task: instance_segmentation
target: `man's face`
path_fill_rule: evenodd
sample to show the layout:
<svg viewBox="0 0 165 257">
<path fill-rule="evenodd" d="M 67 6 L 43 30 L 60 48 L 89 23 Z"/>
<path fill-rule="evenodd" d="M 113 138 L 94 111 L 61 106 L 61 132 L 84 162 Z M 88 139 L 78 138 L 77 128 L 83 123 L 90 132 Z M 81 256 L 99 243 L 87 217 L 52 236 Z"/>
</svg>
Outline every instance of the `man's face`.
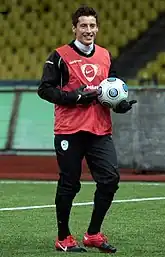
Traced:
<svg viewBox="0 0 165 257">
<path fill-rule="evenodd" d="M 81 42 L 81 43 L 85 45 L 89 45 L 94 42 L 96 35 L 98 31 L 98 27 L 96 22 L 96 18 L 92 16 L 81 16 L 80 18 L 79 16 L 78 22 L 76 27 L 73 26 L 72 29 L 75 35 L 77 40 Z"/>
</svg>

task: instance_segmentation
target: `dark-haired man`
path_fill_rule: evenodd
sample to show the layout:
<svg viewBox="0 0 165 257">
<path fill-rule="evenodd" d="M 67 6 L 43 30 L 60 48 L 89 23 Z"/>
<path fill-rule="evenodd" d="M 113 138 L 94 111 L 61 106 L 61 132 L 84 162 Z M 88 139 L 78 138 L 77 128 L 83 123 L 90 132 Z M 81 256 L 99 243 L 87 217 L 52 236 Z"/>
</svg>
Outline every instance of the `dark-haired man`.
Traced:
<svg viewBox="0 0 165 257">
<path fill-rule="evenodd" d="M 118 188 L 119 176 L 116 153 L 112 138 L 112 127 L 110 111 L 107 107 L 101 105 L 97 100 L 97 89 L 100 82 L 107 77 L 113 76 L 111 55 L 106 49 L 99 46 L 94 43 L 98 29 L 98 17 L 95 9 L 84 6 L 76 10 L 72 17 L 72 30 L 75 36 L 75 40 L 70 43 L 58 48 L 50 55 L 45 64 L 41 81 L 38 91 L 39 96 L 55 105 L 55 125 L 54 129 L 55 137 L 55 147 L 60 173 L 55 200 L 58 231 L 58 237 L 55 243 L 56 250 L 82 252 L 87 250 L 80 246 L 71 234 L 69 227 L 69 218 L 73 200 L 80 189 L 81 166 L 83 158 L 85 157 L 93 178 L 96 183 L 96 189 L 94 197 L 94 206 L 92 215 L 88 229 L 83 238 L 83 244 L 87 247 L 95 247 L 104 252 L 116 253 L 116 248 L 109 244 L 107 239 L 101 231 L 101 226 L 105 216 L 112 202 L 114 195 Z M 113 111 L 124 113 L 131 109 L 133 102 L 128 102 L 124 101 Z"/>
</svg>

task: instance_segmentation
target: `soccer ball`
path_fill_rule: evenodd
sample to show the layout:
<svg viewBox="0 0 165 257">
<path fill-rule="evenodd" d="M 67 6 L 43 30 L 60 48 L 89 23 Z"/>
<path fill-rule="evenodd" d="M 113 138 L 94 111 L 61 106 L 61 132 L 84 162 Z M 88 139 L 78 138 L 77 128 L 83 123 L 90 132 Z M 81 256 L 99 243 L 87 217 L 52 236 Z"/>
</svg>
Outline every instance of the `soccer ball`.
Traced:
<svg viewBox="0 0 165 257">
<path fill-rule="evenodd" d="M 111 77 L 111 78 L 104 79 L 99 85 L 98 90 L 99 96 L 98 94 L 98 99 L 101 104 L 110 108 L 115 108 L 117 104 L 119 104 L 122 100 L 126 100 L 128 97 L 128 87 L 125 83 L 125 82 L 120 79 Z"/>
</svg>

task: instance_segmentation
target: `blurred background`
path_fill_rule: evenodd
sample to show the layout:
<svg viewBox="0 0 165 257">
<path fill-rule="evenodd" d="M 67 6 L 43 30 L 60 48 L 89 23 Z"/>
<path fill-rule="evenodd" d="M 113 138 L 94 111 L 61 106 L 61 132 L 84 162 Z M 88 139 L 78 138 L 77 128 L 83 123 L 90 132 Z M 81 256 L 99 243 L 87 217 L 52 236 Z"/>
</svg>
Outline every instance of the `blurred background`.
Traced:
<svg viewBox="0 0 165 257">
<path fill-rule="evenodd" d="M 137 99 L 138 103 L 132 111 L 125 115 L 113 114 L 114 132 L 114 138 L 118 155 L 122 180 L 130 180 L 165 181 L 165 171 L 164 154 L 165 144 L 164 139 L 165 113 L 165 0 L 126 0 L 83 1 L 77 0 L 73 2 L 66 0 L 0 0 L 0 178 L 37 179 L 46 179 L 53 180 L 58 178 L 56 161 L 53 143 L 53 126 L 54 120 L 53 105 L 41 100 L 36 93 L 42 73 L 43 65 L 47 57 L 56 47 L 70 42 L 73 38 L 71 27 L 71 14 L 82 4 L 87 4 L 95 8 L 99 15 L 100 27 L 96 43 L 108 49 L 112 54 L 119 76 L 125 80 L 129 87 L 129 98 Z M 90 179 L 89 172 L 84 161 L 82 179 Z"/>
</svg>

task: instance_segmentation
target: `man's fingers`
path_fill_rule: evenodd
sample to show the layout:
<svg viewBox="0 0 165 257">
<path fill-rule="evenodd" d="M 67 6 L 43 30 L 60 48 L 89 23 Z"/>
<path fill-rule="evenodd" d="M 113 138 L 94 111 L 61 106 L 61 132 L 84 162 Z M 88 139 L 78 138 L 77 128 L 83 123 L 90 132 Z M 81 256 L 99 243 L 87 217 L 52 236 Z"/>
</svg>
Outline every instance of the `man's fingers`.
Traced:
<svg viewBox="0 0 165 257">
<path fill-rule="evenodd" d="M 79 89 L 79 90 L 83 91 L 87 86 L 88 85 L 81 85 Z"/>
<path fill-rule="evenodd" d="M 90 91 L 86 91 L 86 95 L 90 96 L 94 96 L 98 95 L 98 94 L 97 90 L 92 90 Z"/>
<path fill-rule="evenodd" d="M 136 101 L 138 100 L 132 100 L 128 102 L 130 103 L 128 104 L 132 105 L 138 102 Z"/>
</svg>

